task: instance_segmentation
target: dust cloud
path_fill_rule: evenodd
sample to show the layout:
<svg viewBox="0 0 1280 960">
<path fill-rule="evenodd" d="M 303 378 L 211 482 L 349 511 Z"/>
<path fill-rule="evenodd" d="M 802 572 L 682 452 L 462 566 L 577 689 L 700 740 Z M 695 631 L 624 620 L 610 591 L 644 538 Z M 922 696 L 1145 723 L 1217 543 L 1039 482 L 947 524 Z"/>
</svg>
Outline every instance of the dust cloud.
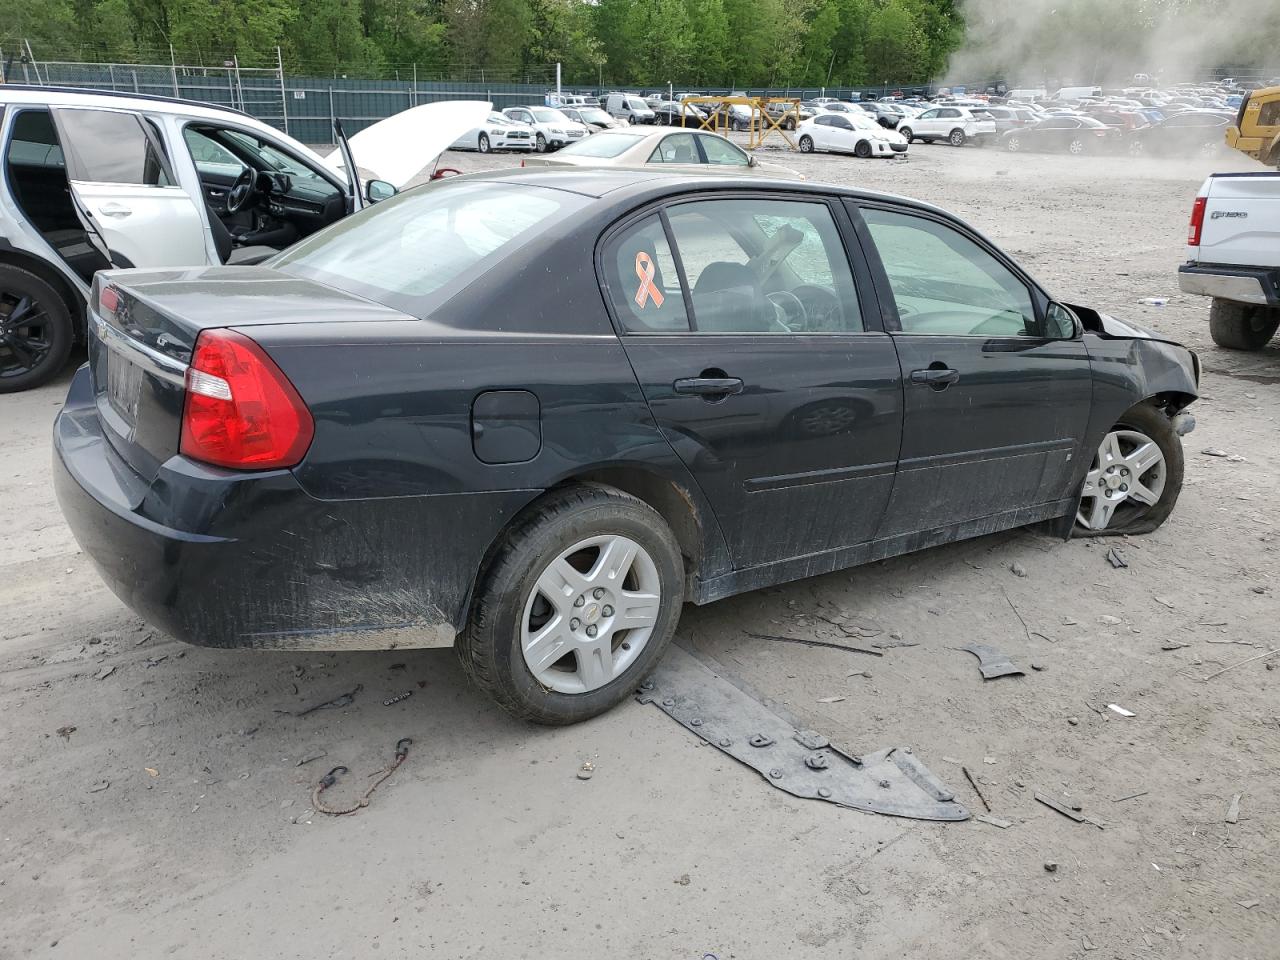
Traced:
<svg viewBox="0 0 1280 960">
<path fill-rule="evenodd" d="M 1266 80 L 1280 74 L 1280 4 L 1274 0 L 962 0 L 961 6 L 967 25 L 966 43 L 951 57 L 946 82 L 977 84 L 1002 78 L 1010 87 L 1044 87 L 1051 94 L 1061 85 L 1132 86 L 1136 74 L 1148 74 L 1156 86 L 1229 75 Z"/>
</svg>

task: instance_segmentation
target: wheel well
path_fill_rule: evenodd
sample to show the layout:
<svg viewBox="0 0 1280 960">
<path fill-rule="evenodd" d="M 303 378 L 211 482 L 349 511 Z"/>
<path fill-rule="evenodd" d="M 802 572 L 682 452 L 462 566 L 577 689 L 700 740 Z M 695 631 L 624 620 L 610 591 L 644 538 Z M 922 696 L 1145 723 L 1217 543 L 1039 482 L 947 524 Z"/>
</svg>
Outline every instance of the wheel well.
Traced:
<svg viewBox="0 0 1280 960">
<path fill-rule="evenodd" d="M 79 291 L 72 287 L 60 272 L 43 259 L 11 249 L 0 249 L 0 265 L 11 265 L 28 271 L 50 284 L 63 300 L 75 322 L 77 340 L 82 339 L 84 334 L 85 305 L 84 300 Z"/>
<path fill-rule="evenodd" d="M 1197 399 L 1196 395 L 1180 391 L 1166 391 L 1149 396 L 1134 407 L 1144 405 L 1151 406 L 1163 412 L 1167 415 L 1172 416 L 1180 412 Z"/>
</svg>

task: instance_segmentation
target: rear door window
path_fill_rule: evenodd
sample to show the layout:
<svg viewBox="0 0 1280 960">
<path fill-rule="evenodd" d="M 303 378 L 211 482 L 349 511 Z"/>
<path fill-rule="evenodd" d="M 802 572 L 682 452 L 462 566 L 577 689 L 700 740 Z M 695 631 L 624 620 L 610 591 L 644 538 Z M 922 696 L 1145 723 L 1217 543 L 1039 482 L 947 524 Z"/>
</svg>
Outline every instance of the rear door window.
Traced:
<svg viewBox="0 0 1280 960">
<path fill-rule="evenodd" d="M 174 182 L 156 137 L 145 129 L 141 116 L 130 112 L 63 108 L 56 111 L 56 117 L 67 158 L 71 179 L 84 182 L 137 184 L 151 186 L 169 186 Z"/>
<path fill-rule="evenodd" d="M 643 334 L 688 333 L 689 325 L 679 271 L 672 254 L 660 217 L 655 214 L 621 231 L 606 244 L 602 257 L 606 288 L 616 316 L 626 332 Z"/>
</svg>

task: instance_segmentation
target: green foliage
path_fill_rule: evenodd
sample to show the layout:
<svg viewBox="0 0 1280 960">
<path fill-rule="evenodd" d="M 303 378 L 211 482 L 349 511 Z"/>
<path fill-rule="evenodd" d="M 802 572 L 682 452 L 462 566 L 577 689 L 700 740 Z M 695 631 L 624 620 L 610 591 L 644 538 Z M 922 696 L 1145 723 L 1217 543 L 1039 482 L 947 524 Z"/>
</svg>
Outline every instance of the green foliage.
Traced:
<svg viewBox="0 0 1280 960">
<path fill-rule="evenodd" d="M 0 0 L 0 46 L 6 54 L 18 52 L 15 38 L 29 38 L 39 59 L 78 59 L 168 63 L 171 45 L 178 63 L 218 65 L 235 55 L 243 66 L 273 66 L 279 46 L 288 69 L 299 73 L 405 77 L 416 65 L 422 77 L 498 80 L 551 77 L 554 63 L 561 62 L 565 83 L 655 87 L 786 87 L 917 81 L 941 73 L 964 32 L 956 0 L 35 0 Z"/>
</svg>

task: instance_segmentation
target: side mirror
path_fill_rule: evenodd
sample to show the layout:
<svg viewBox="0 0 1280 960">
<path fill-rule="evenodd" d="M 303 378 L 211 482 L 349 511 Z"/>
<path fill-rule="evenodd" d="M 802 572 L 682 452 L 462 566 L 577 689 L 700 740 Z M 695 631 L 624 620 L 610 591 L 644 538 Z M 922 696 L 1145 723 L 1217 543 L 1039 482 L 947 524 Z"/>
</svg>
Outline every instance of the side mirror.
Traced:
<svg viewBox="0 0 1280 960">
<path fill-rule="evenodd" d="M 1074 314 L 1067 307 L 1055 302 L 1050 302 L 1045 314 L 1045 336 L 1050 339 L 1063 340 L 1075 339 L 1081 331 L 1082 327 Z"/>
<path fill-rule="evenodd" d="M 369 180 L 366 185 L 366 198 L 371 203 L 376 203 L 384 200 L 389 199 L 397 194 L 397 188 L 385 181 L 379 180 Z"/>
<path fill-rule="evenodd" d="M 758 166 L 758 162 L 757 157 L 753 155 L 749 155 L 748 160 L 748 167 L 754 167 Z"/>
</svg>

